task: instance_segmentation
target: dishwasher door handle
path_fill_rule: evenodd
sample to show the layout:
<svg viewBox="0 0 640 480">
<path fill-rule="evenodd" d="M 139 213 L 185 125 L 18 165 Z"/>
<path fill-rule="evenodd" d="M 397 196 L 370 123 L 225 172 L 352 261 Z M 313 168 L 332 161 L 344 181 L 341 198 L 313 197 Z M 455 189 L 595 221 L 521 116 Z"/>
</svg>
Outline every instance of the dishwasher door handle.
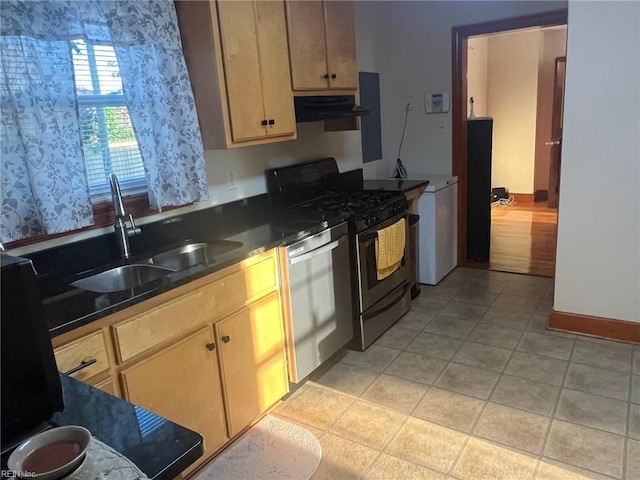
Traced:
<svg viewBox="0 0 640 480">
<path fill-rule="evenodd" d="M 289 265 L 294 265 L 308 260 L 315 257 L 333 250 L 343 243 L 344 243 L 346 239 L 346 235 L 337 240 L 315 249 L 307 253 L 289 259 L 288 261 Z"/>
</svg>

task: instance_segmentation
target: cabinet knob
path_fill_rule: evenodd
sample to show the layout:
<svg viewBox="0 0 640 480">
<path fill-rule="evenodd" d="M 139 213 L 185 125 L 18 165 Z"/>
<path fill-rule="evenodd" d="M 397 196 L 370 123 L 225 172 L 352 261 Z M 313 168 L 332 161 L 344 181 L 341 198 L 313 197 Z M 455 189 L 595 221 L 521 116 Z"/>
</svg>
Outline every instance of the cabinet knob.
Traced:
<svg viewBox="0 0 640 480">
<path fill-rule="evenodd" d="M 207 343 L 206 346 L 209 351 L 214 351 L 215 349 L 215 343 L 211 342 L 213 343 Z"/>
<path fill-rule="evenodd" d="M 325 73 L 322 77 L 322 78 L 327 79 L 329 78 L 329 74 L 327 73 L 326 75 Z"/>
<path fill-rule="evenodd" d="M 222 336 L 221 339 L 223 343 L 229 343 L 230 341 L 230 337 L 226 335 L 224 336 Z"/>
<path fill-rule="evenodd" d="M 275 123 L 275 119 L 270 119 L 268 122 L 269 125 L 274 125 Z"/>
<path fill-rule="evenodd" d="M 267 126 L 268 125 L 268 121 L 265 119 L 261 121 L 261 125 L 263 126 Z"/>
<path fill-rule="evenodd" d="M 336 79 L 337 77 L 337 76 L 335 73 L 331 75 L 332 80 L 333 79 Z"/>
</svg>

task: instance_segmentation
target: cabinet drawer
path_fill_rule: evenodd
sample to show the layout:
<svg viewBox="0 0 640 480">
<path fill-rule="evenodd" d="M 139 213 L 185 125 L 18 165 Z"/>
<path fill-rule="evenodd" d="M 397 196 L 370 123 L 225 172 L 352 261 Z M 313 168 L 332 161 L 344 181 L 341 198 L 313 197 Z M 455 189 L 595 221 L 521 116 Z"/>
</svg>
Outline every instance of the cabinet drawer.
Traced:
<svg viewBox="0 0 640 480">
<path fill-rule="evenodd" d="M 115 340 L 119 361 L 123 362 L 155 346 L 191 330 L 204 322 L 207 316 L 203 288 L 192 293 L 185 295 L 126 321 L 111 327 Z"/>
<path fill-rule="evenodd" d="M 204 287 L 207 309 L 211 313 L 210 318 L 215 321 L 241 308 L 248 301 L 252 301 L 264 296 L 277 288 L 277 274 L 275 256 L 271 256 L 262 261 L 247 268 L 227 276 Z"/>
<path fill-rule="evenodd" d="M 54 351 L 58 369 L 61 372 L 66 372 L 75 368 L 89 361 L 96 360 L 94 363 L 76 371 L 71 376 L 82 381 L 107 370 L 109 367 L 103 332 L 97 332 L 58 348 Z"/>
<path fill-rule="evenodd" d="M 246 301 L 261 297 L 277 288 L 277 274 L 275 256 L 272 255 L 266 259 L 243 270 L 238 271 L 204 286 L 199 289 L 111 327 L 115 339 L 118 358 L 120 362 L 126 361 L 143 352 L 192 330 L 208 321 L 216 320 L 242 307 Z"/>
</svg>

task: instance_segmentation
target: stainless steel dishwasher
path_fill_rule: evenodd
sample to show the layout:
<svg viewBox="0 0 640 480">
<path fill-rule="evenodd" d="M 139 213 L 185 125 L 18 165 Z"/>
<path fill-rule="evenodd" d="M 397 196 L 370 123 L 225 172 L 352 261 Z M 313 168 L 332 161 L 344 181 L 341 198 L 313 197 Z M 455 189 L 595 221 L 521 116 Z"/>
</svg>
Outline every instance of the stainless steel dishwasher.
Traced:
<svg viewBox="0 0 640 480">
<path fill-rule="evenodd" d="M 352 286 L 351 281 L 349 244 L 347 223 L 343 223 L 307 238 L 285 248 L 285 261 L 288 272 L 289 293 L 285 296 L 285 308 L 290 308 L 290 326 L 293 332 L 294 349 L 293 356 L 290 360 L 290 380 L 294 383 L 298 383 L 349 342 L 353 334 Z"/>
</svg>

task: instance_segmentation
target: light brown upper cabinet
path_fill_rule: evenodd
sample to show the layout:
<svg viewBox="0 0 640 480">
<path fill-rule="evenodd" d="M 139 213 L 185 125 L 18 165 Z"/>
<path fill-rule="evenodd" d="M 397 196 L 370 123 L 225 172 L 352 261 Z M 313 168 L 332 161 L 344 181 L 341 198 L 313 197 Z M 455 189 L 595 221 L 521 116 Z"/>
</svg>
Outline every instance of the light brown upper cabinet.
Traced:
<svg viewBox="0 0 640 480">
<path fill-rule="evenodd" d="M 296 130 L 287 43 L 285 9 L 283 1 L 227 1 L 214 2 L 192 1 L 177 1 L 176 5 L 184 52 L 192 86 L 205 149 L 227 148 L 296 139 Z"/>
<path fill-rule="evenodd" d="M 333 93 L 337 90 L 356 90 L 358 85 L 356 57 L 354 11 L 352 1 L 305 1 L 293 0 L 286 3 L 292 85 L 295 92 Z"/>
</svg>

